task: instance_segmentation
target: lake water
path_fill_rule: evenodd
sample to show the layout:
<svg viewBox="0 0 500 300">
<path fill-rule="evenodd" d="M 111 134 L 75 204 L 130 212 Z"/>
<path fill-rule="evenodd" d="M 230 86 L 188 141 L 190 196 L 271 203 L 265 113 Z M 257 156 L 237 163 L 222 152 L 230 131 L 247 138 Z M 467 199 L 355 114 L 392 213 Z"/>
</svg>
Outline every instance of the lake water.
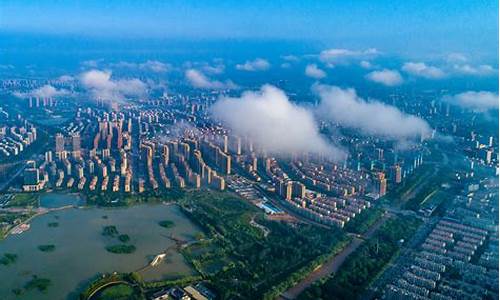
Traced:
<svg viewBox="0 0 500 300">
<path fill-rule="evenodd" d="M 0 265 L 0 299 L 75 299 L 79 292 L 97 273 L 112 272 L 129 272 L 137 270 L 148 264 L 154 256 L 175 243 L 167 237 L 172 235 L 183 240 L 192 240 L 200 230 L 184 216 L 179 207 L 175 205 L 155 204 L 157 205 L 142 205 L 124 208 L 72 208 L 51 212 L 33 219 L 29 230 L 19 235 L 10 235 L 0 243 L 0 254 L 13 253 L 18 255 L 17 261 L 9 266 Z M 146 280 L 173 278 L 190 275 L 194 272 L 179 253 L 171 251 L 163 263 L 142 273 Z M 116 238 L 105 237 L 101 234 L 103 226 L 115 225 L 120 233 L 130 235 L 130 244 L 137 246 L 133 254 L 114 254 L 106 251 L 106 246 L 120 243 Z M 34 290 L 24 292 L 21 296 L 15 296 L 11 289 L 22 288 L 34 275 L 50 279 L 52 283 L 45 293 Z M 41 252 L 37 246 L 51 243 L 57 248 L 52 252 Z M 176 224 L 173 228 L 165 229 L 157 224 L 163 220 L 171 220 Z M 52 202 L 46 199 L 42 201 L 67 205 L 65 200 L 57 198 Z M 49 227 L 48 223 L 59 222 L 58 227 Z"/>
<path fill-rule="evenodd" d="M 71 205 L 80 206 L 85 204 L 85 201 L 81 197 L 76 194 L 56 193 L 48 193 L 40 196 L 40 206 L 47 208 L 54 208 L 66 206 Z"/>
</svg>

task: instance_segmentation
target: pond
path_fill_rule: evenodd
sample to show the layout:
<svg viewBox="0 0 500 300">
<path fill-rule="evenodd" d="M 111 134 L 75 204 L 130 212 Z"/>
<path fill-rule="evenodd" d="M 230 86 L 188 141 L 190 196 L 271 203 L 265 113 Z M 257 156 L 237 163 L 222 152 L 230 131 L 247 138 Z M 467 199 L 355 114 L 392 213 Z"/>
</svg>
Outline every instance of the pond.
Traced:
<svg viewBox="0 0 500 300">
<path fill-rule="evenodd" d="M 78 194 L 56 193 L 47 193 L 40 196 L 40 206 L 46 208 L 54 208 L 66 206 L 70 205 L 79 206 L 84 205 L 85 201 Z"/>
</svg>

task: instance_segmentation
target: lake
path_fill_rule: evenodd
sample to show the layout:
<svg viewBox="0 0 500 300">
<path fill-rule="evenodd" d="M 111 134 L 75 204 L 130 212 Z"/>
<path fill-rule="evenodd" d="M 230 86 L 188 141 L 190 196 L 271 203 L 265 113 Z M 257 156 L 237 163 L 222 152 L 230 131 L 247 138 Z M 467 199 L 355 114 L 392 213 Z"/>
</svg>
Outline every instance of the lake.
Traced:
<svg viewBox="0 0 500 300">
<path fill-rule="evenodd" d="M 77 206 L 81 206 L 85 204 L 85 202 L 78 194 L 56 193 L 48 193 L 40 195 L 40 206 L 47 208 L 54 208 L 66 206 L 71 205 Z"/>
<path fill-rule="evenodd" d="M 99 273 L 112 272 L 130 272 L 140 269 L 148 264 L 154 256 L 162 252 L 175 243 L 168 237 L 172 235 L 183 240 L 193 240 L 195 235 L 201 231 L 187 219 L 177 205 L 154 204 L 156 205 L 141 205 L 123 208 L 71 208 L 51 212 L 34 218 L 31 222 L 31 229 L 19 235 L 10 235 L 0 243 L 0 257 L 5 253 L 15 253 L 18 257 L 15 263 L 5 266 L 0 264 L 0 299 L 75 299 L 82 288 Z M 195 271 L 185 262 L 181 254 L 171 250 L 166 259 L 159 265 L 141 273 L 145 280 L 155 280 L 193 275 Z M 107 251 L 104 247 L 120 243 L 117 238 L 102 236 L 103 227 L 115 225 L 120 234 L 126 234 L 130 236 L 129 244 L 136 246 L 136 252 L 129 254 L 114 254 Z M 42 293 L 37 290 L 26 291 L 20 296 L 15 296 L 11 289 L 22 288 L 34 275 L 52 280 L 47 292 Z M 62 195 L 55 195 L 54 201 L 42 197 L 40 201 L 50 207 L 54 207 L 56 203 L 67 206 L 69 199 L 58 198 Z M 39 250 L 38 245 L 55 244 L 55 250 L 51 252 L 43 252 Z M 176 225 L 168 229 L 159 226 L 158 221 L 171 220 Z M 59 223 L 57 227 L 47 225 L 55 222 Z M 64 197 L 76 197 L 65 194 Z M 72 201 L 78 203 L 78 199 Z"/>
</svg>

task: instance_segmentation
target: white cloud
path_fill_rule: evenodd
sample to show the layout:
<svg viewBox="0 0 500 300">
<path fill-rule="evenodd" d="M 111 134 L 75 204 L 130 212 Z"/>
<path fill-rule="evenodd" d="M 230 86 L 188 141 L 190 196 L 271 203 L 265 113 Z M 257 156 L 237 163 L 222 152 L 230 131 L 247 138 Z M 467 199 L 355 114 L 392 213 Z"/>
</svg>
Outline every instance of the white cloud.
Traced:
<svg viewBox="0 0 500 300">
<path fill-rule="evenodd" d="M 446 58 L 447 63 L 449 64 L 450 72 L 461 75 L 481 76 L 485 76 L 497 74 L 498 70 L 491 66 L 486 64 L 474 65 L 470 63 L 466 55 L 459 53 L 450 53 Z"/>
<path fill-rule="evenodd" d="M 363 59 L 365 60 L 373 57 L 379 54 L 378 49 L 372 48 L 360 51 L 357 50 L 341 49 L 334 48 L 332 49 L 323 50 L 319 56 L 320 61 L 324 62 L 324 63 L 333 65 L 340 63 L 346 63 L 353 59 Z"/>
<path fill-rule="evenodd" d="M 225 70 L 225 65 L 221 64 L 220 64 L 213 66 L 206 64 L 208 65 L 204 65 L 202 68 L 203 71 L 209 74 L 223 74 Z"/>
<path fill-rule="evenodd" d="M 183 68 L 188 69 L 194 69 L 202 71 L 205 74 L 217 75 L 222 74 L 225 72 L 226 66 L 224 65 L 224 61 L 221 59 L 213 59 L 213 64 L 206 62 L 194 62 L 190 61 L 184 62 L 183 67 Z"/>
<path fill-rule="evenodd" d="M 209 89 L 234 89 L 238 86 L 232 82 L 233 81 L 228 80 L 224 82 L 219 81 L 210 79 L 201 72 L 195 69 L 188 69 L 185 73 L 185 77 L 192 86 L 196 88 Z"/>
<path fill-rule="evenodd" d="M 306 76 L 317 79 L 320 79 L 326 77 L 326 73 L 322 70 L 315 64 L 308 64 L 305 69 L 305 72 Z"/>
<path fill-rule="evenodd" d="M 238 64 L 236 65 L 236 69 L 246 71 L 264 71 L 269 69 L 270 68 L 270 64 L 267 60 L 260 58 L 258 58 L 252 61 L 247 61 L 243 64 Z"/>
<path fill-rule="evenodd" d="M 92 60 L 88 60 L 81 62 L 81 65 L 85 67 L 92 68 L 97 68 L 100 63 L 103 62 L 103 59 L 90 59 Z"/>
<path fill-rule="evenodd" d="M 147 60 L 146 62 L 142 63 L 135 63 L 122 61 L 118 63 L 114 64 L 111 64 L 112 67 L 125 68 L 141 70 L 145 71 L 149 71 L 157 73 L 164 73 L 172 69 L 172 65 L 168 64 L 155 60 Z"/>
<path fill-rule="evenodd" d="M 360 62 L 360 66 L 365 69 L 371 69 L 373 66 L 371 62 L 364 60 Z"/>
<path fill-rule="evenodd" d="M 395 86 L 399 85 L 403 83 L 403 79 L 401 75 L 398 71 L 394 70 L 384 69 L 380 71 L 375 71 L 371 72 L 366 75 L 366 78 L 371 81 L 382 84 L 386 86 Z"/>
<path fill-rule="evenodd" d="M 115 80 L 111 79 L 112 73 L 109 71 L 91 70 L 80 74 L 80 80 L 82 85 L 90 91 L 94 98 L 109 101 L 115 101 L 120 102 L 124 100 L 128 97 L 139 97 L 147 95 L 147 85 L 139 79 L 125 79 Z"/>
<path fill-rule="evenodd" d="M 148 69 L 154 72 L 161 73 L 169 71 L 171 69 L 171 65 L 169 64 L 163 63 L 159 61 L 153 60 L 149 60 L 142 64 L 140 64 L 141 69 L 142 68 Z"/>
<path fill-rule="evenodd" d="M 471 109 L 478 111 L 484 111 L 492 109 L 499 109 L 499 98 L 498 94 L 492 92 L 484 91 L 469 91 L 461 93 L 451 96 L 446 96 L 442 99 L 452 104 Z"/>
<path fill-rule="evenodd" d="M 426 65 L 425 63 L 419 62 L 418 63 L 412 62 L 408 62 L 403 65 L 402 70 L 412 75 L 429 79 L 439 79 L 444 78 L 446 74 L 439 68 L 432 66 Z"/>
<path fill-rule="evenodd" d="M 239 98 L 221 97 L 211 108 L 211 114 L 238 135 L 247 136 L 254 140 L 256 144 L 262 147 L 270 153 L 276 155 L 298 153 L 311 153 L 329 155 L 332 159 L 339 158 L 343 152 L 329 144 L 320 134 L 311 111 L 293 104 L 282 90 L 270 85 L 265 85 L 258 91 L 246 91 Z"/>
<path fill-rule="evenodd" d="M 76 79 L 72 76 L 68 75 L 63 75 L 59 77 L 58 76 L 57 81 L 58 81 L 62 83 L 71 82 L 75 80 Z"/>
<path fill-rule="evenodd" d="M 296 62 L 300 60 L 299 57 L 298 57 L 294 55 L 284 55 L 286 56 L 281 56 L 282 59 L 289 62 Z"/>
<path fill-rule="evenodd" d="M 282 68 L 287 69 L 291 67 L 291 64 L 287 62 L 283 63 L 279 66 Z"/>
<path fill-rule="evenodd" d="M 498 71 L 491 66 L 489 65 L 480 65 L 476 67 L 468 64 L 456 64 L 454 65 L 453 66 L 453 70 L 458 73 L 468 75 L 484 76 L 496 74 L 497 72 Z"/>
<path fill-rule="evenodd" d="M 403 113 L 397 108 L 378 101 L 368 101 L 359 97 L 354 89 L 342 89 L 336 86 L 322 85 L 313 85 L 313 91 L 322 99 L 318 108 L 318 116 L 340 124 L 342 126 L 356 129 L 367 135 L 372 135 L 382 137 L 388 139 L 401 140 L 410 139 L 421 135 L 428 136 L 431 130 L 428 124 L 423 119 Z"/>
<path fill-rule="evenodd" d="M 70 93 L 69 91 L 62 89 L 57 89 L 51 85 L 47 84 L 39 88 L 33 90 L 27 93 L 15 92 L 13 93 L 16 97 L 21 98 L 35 97 L 40 98 L 52 98 L 69 95 Z"/>
<path fill-rule="evenodd" d="M 446 60 L 451 63 L 463 63 L 467 61 L 468 60 L 466 56 L 464 54 L 460 53 L 451 53 L 447 56 Z"/>
</svg>

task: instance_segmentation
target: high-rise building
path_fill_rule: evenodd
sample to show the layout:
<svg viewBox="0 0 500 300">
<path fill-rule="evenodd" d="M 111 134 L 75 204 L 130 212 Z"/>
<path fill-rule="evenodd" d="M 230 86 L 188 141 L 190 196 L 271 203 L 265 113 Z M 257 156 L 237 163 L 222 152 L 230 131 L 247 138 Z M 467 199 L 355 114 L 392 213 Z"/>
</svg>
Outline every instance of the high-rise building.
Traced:
<svg viewBox="0 0 500 300">
<path fill-rule="evenodd" d="M 492 155 L 493 151 L 491 149 L 487 149 L 486 151 L 485 149 L 484 155 L 484 159 L 485 163 L 489 164 L 491 163 Z"/>
<path fill-rule="evenodd" d="M 382 197 L 386 194 L 387 186 L 387 179 L 385 178 L 385 174 L 382 172 L 378 172 L 376 176 L 377 176 L 375 181 L 377 193 L 378 193 L 380 197 Z"/>
<path fill-rule="evenodd" d="M 52 156 L 52 151 L 46 151 L 45 154 L 45 162 L 49 163 L 53 161 Z"/>
<path fill-rule="evenodd" d="M 73 157 L 78 158 L 81 156 L 81 139 L 79 133 L 74 133 L 71 137 L 72 149 L 73 153 Z"/>
<path fill-rule="evenodd" d="M 294 181 L 292 185 L 292 197 L 294 198 L 298 197 L 299 198 L 304 198 L 305 196 L 305 188 L 304 184 L 300 183 L 301 182 Z"/>
<path fill-rule="evenodd" d="M 396 165 L 394 168 L 394 176 L 395 176 L 394 180 L 396 183 L 400 183 L 402 180 L 402 170 L 400 165 Z"/>
<path fill-rule="evenodd" d="M 224 153 L 228 153 L 228 137 L 229 136 L 225 135 L 223 137 L 223 151 Z"/>
<path fill-rule="evenodd" d="M 26 191 L 38 191 L 42 189 L 44 185 L 44 182 L 40 181 L 40 174 L 39 170 L 36 166 L 36 162 L 31 160 L 26 162 L 27 163 L 26 167 L 23 172 L 23 190 Z"/>
<path fill-rule="evenodd" d="M 219 152 L 216 159 L 218 166 L 225 174 L 230 174 L 231 172 L 231 156 L 222 152 Z"/>
<path fill-rule="evenodd" d="M 280 196 L 286 199 L 287 200 L 291 200 L 292 198 L 292 193 L 293 185 L 291 181 L 286 181 L 288 182 L 282 181 L 280 181 L 279 184 L 279 189 L 278 191 Z"/>
<path fill-rule="evenodd" d="M 384 158 L 384 150 L 381 148 L 377 148 L 377 154 L 378 160 L 383 160 Z"/>
<path fill-rule="evenodd" d="M 64 136 L 60 133 L 57 133 L 55 137 L 55 150 L 57 155 L 60 155 L 60 153 L 64 152 L 65 148 L 65 140 Z"/>
</svg>

